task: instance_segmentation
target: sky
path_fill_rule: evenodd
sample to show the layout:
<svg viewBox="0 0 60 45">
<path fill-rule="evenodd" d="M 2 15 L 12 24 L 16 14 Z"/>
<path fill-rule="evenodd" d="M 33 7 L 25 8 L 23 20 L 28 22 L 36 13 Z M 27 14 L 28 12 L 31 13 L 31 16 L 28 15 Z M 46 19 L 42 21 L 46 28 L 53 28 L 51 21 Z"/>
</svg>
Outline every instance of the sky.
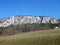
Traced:
<svg viewBox="0 0 60 45">
<path fill-rule="evenodd" d="M 60 18 L 60 0 L 0 0 L 0 18 L 9 17 L 19 15 L 23 16 L 24 15 L 38 16 L 48 16 L 56 18 Z"/>
</svg>

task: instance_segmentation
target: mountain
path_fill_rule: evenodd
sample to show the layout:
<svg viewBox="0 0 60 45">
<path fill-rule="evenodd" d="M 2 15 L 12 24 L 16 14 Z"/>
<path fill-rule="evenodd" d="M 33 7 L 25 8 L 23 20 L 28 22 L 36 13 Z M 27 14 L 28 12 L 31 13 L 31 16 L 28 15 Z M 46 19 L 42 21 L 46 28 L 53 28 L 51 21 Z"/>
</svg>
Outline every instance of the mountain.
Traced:
<svg viewBox="0 0 60 45">
<path fill-rule="evenodd" d="M 54 18 L 46 16 L 12 16 L 12 17 L 0 19 L 0 27 L 6 27 L 12 24 L 13 25 L 17 25 L 18 24 L 23 25 L 21 24 L 26 24 L 31 23 L 29 24 L 36 23 L 40 23 L 38 24 L 43 23 L 53 23 L 51 24 L 59 23 L 60 21 L 59 19 Z"/>
</svg>

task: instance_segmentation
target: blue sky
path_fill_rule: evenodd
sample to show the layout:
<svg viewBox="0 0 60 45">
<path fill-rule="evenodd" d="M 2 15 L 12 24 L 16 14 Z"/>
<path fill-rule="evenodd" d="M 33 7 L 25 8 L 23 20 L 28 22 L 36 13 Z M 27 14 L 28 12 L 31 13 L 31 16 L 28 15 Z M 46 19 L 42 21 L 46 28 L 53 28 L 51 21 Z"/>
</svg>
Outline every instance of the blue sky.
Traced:
<svg viewBox="0 0 60 45">
<path fill-rule="evenodd" d="M 0 18 L 8 17 L 12 16 L 21 15 L 26 15 L 39 16 L 50 16 L 56 18 L 60 18 L 60 0 L 0 0 Z"/>
</svg>

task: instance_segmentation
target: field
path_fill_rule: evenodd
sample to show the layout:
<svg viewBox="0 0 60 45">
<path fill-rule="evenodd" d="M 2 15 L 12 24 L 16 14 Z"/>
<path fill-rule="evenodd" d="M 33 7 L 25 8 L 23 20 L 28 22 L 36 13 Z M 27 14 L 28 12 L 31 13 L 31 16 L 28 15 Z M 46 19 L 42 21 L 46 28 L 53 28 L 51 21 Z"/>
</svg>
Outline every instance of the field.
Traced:
<svg viewBox="0 0 60 45">
<path fill-rule="evenodd" d="M 31 32 L 27 32 L 14 35 L 10 36 L 4 36 L 0 37 L 0 45 L 60 45 L 60 29 L 51 29 L 49 30 L 44 30 Z"/>
</svg>

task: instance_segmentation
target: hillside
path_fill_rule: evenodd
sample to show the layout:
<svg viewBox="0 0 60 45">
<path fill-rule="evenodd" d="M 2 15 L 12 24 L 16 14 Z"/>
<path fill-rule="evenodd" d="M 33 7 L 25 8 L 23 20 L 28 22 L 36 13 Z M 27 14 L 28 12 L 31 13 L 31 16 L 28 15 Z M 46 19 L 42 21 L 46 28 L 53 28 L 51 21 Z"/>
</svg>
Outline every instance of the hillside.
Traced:
<svg viewBox="0 0 60 45">
<path fill-rule="evenodd" d="M 14 35 L 10 36 L 4 36 L 0 37 L 0 45 L 60 45 L 60 29 L 52 29 L 54 30 L 51 29 L 49 30 L 44 30 L 31 32 L 27 32 Z"/>
<path fill-rule="evenodd" d="M 46 24 L 42 23 L 40 24 L 34 23 L 33 24 L 29 24 L 17 25 L 12 25 L 5 27 L 0 27 L 0 36 L 1 36 L 14 35 L 20 33 L 33 31 L 43 30 L 54 29 L 56 28 L 54 27 L 58 27 L 59 29 L 60 25 L 60 24 L 56 24 L 44 23 Z"/>
</svg>

